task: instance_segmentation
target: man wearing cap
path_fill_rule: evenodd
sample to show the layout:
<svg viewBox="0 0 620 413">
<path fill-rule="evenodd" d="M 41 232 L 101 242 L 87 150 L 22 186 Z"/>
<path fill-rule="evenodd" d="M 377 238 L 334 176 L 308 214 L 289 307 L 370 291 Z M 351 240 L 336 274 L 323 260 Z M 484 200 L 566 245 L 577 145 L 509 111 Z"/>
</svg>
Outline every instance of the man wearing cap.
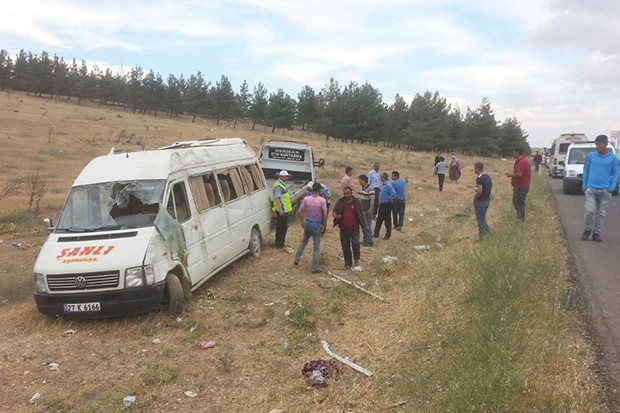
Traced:
<svg viewBox="0 0 620 413">
<path fill-rule="evenodd" d="M 585 241 L 592 235 L 593 241 L 602 242 L 601 233 L 607 209 L 612 193 L 615 189 L 618 181 L 618 159 L 616 155 L 607 149 L 608 139 L 607 135 L 600 135 L 595 138 L 596 151 L 588 154 L 584 165 L 582 186 L 585 193 L 585 229 L 580 238 Z"/>
<path fill-rule="evenodd" d="M 276 248 L 284 248 L 286 235 L 288 228 L 288 217 L 293 210 L 291 198 L 286 186 L 285 183 L 290 178 L 290 174 L 285 170 L 281 170 L 278 175 L 278 179 L 273 186 L 273 198 L 272 213 L 276 221 L 276 225 L 275 244 Z"/>
</svg>

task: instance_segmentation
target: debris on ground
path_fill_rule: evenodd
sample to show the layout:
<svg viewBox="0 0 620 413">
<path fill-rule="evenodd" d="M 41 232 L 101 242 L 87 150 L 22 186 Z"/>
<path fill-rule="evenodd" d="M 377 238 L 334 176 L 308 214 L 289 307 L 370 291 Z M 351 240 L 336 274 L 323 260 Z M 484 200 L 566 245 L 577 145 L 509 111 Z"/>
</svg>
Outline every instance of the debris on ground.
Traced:
<svg viewBox="0 0 620 413">
<path fill-rule="evenodd" d="M 214 348 L 217 346 L 217 342 L 215 341 L 205 341 L 207 342 L 203 342 L 199 343 L 199 348 L 203 349 L 207 349 Z"/>
<path fill-rule="evenodd" d="M 398 261 L 398 257 L 390 256 L 385 256 L 382 258 L 382 262 L 389 265 L 389 264 L 393 264 L 394 262 Z"/>
<path fill-rule="evenodd" d="M 124 407 L 130 407 L 134 404 L 136 400 L 136 396 L 125 396 L 123 399 L 123 403 Z"/>
<path fill-rule="evenodd" d="M 68 335 L 74 334 L 77 333 L 77 330 L 72 329 L 68 329 L 64 331 L 63 334 Z"/>
<path fill-rule="evenodd" d="M 430 250 L 431 247 L 428 245 L 417 245 L 412 248 L 417 251 L 425 251 Z"/>
<path fill-rule="evenodd" d="M 355 266 L 351 268 L 351 271 L 355 272 L 359 272 L 363 271 L 363 268 L 360 266 Z"/>
<path fill-rule="evenodd" d="M 23 243 L 19 242 L 16 242 L 12 244 L 12 246 L 17 248 L 21 248 L 23 247 Z"/>
<path fill-rule="evenodd" d="M 370 371 L 354 363 L 347 358 L 345 358 L 331 351 L 328 343 L 324 340 L 322 340 L 321 343 L 325 351 L 331 356 L 337 360 L 347 365 L 357 371 L 369 377 L 374 374 Z"/>
<path fill-rule="evenodd" d="M 194 392 L 190 390 L 184 392 L 184 395 L 190 398 L 194 398 L 197 397 L 197 393 Z"/>
<path fill-rule="evenodd" d="M 42 396 L 41 394 L 37 392 L 30 398 L 29 402 L 30 404 L 34 404 L 40 400 Z"/>
<path fill-rule="evenodd" d="M 382 301 L 386 301 L 385 299 L 372 292 L 367 290 L 358 284 L 352 282 L 344 278 L 334 274 L 329 271 L 328 270 L 328 274 L 333 277 L 340 281 L 352 286 Z M 284 314 L 287 315 L 289 314 Z"/>
<path fill-rule="evenodd" d="M 161 344 L 161 340 L 162 339 L 156 338 L 152 340 L 152 343 L 155 344 Z"/>
<path fill-rule="evenodd" d="M 326 360 L 319 359 L 306 362 L 301 371 L 302 375 L 308 377 L 313 385 L 327 385 L 327 378 L 335 378 L 340 371 L 340 368 L 337 363 L 333 360 L 326 361 Z"/>
<path fill-rule="evenodd" d="M 58 371 L 59 369 L 59 364 L 54 362 L 48 361 L 50 362 L 45 362 L 42 364 L 46 366 L 52 371 Z"/>
</svg>

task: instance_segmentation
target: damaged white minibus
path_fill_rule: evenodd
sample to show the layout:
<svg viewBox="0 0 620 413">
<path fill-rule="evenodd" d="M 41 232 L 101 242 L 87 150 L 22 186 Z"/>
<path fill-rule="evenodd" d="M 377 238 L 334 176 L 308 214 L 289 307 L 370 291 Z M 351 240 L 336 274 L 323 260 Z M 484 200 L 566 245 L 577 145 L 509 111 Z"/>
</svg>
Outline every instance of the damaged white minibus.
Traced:
<svg viewBox="0 0 620 413">
<path fill-rule="evenodd" d="M 185 300 L 209 278 L 236 260 L 248 253 L 256 257 L 260 256 L 263 236 L 269 232 L 271 223 L 270 192 L 254 151 L 243 139 L 231 138 L 180 142 L 155 150 L 138 152 L 114 153 L 93 159 L 78 176 L 71 189 L 56 226 L 46 219 L 50 234 L 39 254 L 33 269 L 37 309 L 43 314 L 71 318 L 94 318 L 126 315 L 166 308 L 172 314 L 182 314 Z"/>
</svg>

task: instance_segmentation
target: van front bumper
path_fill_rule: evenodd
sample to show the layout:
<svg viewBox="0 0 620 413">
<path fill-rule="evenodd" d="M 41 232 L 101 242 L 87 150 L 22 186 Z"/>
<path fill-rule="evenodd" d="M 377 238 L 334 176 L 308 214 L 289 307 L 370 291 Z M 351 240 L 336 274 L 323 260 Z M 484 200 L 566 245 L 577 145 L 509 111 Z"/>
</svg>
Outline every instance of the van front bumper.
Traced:
<svg viewBox="0 0 620 413">
<path fill-rule="evenodd" d="M 153 311 L 160 308 L 166 281 L 150 286 L 102 292 L 86 292 L 78 294 L 63 294 L 33 293 L 38 311 L 48 316 L 75 319 L 103 318 L 124 316 Z M 97 311 L 77 312 L 65 312 L 65 304 L 95 303 L 100 303 L 101 310 Z"/>
<path fill-rule="evenodd" d="M 582 183 L 583 182 L 581 177 L 563 177 L 563 192 L 566 194 L 570 193 L 577 194 L 583 194 Z"/>
</svg>

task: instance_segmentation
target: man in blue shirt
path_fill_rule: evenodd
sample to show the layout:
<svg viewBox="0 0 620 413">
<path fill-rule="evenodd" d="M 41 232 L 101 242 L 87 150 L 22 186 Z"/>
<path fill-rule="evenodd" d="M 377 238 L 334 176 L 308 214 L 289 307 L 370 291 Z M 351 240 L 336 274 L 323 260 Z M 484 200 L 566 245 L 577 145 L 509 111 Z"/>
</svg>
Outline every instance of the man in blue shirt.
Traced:
<svg viewBox="0 0 620 413">
<path fill-rule="evenodd" d="M 378 238 L 382 224 L 385 222 L 386 232 L 384 239 L 386 240 L 390 239 L 392 227 L 391 218 L 392 206 L 396 193 L 392 184 L 389 180 L 387 172 L 381 172 L 381 179 L 382 185 L 379 194 L 378 202 L 379 206 L 377 219 L 374 231 L 373 237 Z"/>
<path fill-rule="evenodd" d="M 486 215 L 490 202 L 490 196 L 492 188 L 492 181 L 489 175 L 484 170 L 484 165 L 481 161 L 474 164 L 474 171 L 477 176 L 476 179 L 476 190 L 474 194 L 473 204 L 477 221 L 479 232 L 479 237 L 482 238 L 490 232 L 490 230 L 486 220 Z"/>
<path fill-rule="evenodd" d="M 582 186 L 585 193 L 585 229 L 581 236 L 582 240 L 587 241 L 591 233 L 593 241 L 602 242 L 600 234 L 602 230 L 606 212 L 612 193 L 615 189 L 618 182 L 618 159 L 616 155 L 607 148 L 609 138 L 605 135 L 600 135 L 595 138 L 596 151 L 588 154 L 584 165 Z"/>
<path fill-rule="evenodd" d="M 395 191 L 395 197 L 393 203 L 392 209 L 393 221 L 394 229 L 398 231 L 402 230 L 404 218 L 405 208 L 405 188 L 408 183 L 408 179 L 400 179 L 399 171 L 393 171 L 391 175 L 392 183 L 393 187 Z"/>
</svg>

